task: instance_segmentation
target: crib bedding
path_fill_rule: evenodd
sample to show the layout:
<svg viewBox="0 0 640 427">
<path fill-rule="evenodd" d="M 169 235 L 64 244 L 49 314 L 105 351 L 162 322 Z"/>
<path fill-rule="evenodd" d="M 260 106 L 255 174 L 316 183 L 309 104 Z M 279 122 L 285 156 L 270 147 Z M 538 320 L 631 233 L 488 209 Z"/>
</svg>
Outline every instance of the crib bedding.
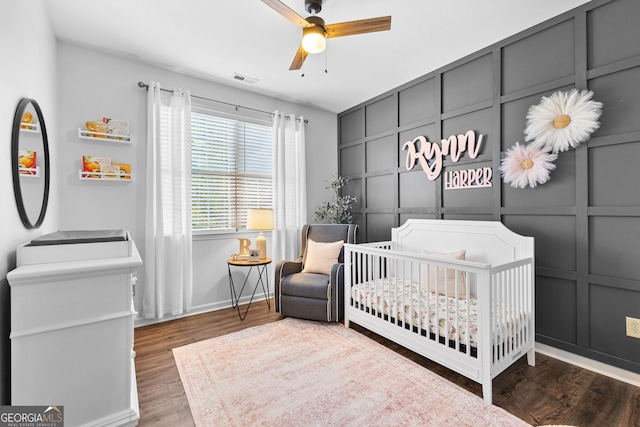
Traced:
<svg viewBox="0 0 640 427">
<path fill-rule="evenodd" d="M 352 300 L 359 305 L 394 318 L 437 336 L 444 337 L 453 342 L 457 341 L 464 346 L 469 345 L 473 348 L 477 348 L 479 339 L 478 332 L 478 305 L 476 297 L 462 298 L 451 297 L 427 291 L 425 284 L 420 286 L 417 282 L 394 277 L 390 277 L 352 285 L 351 293 Z M 492 337 L 493 344 L 502 344 L 506 338 L 508 340 L 516 335 L 520 325 L 526 324 L 526 316 L 522 313 L 517 313 L 507 307 L 497 307 L 499 321 L 495 325 Z M 467 311 L 469 315 L 467 321 Z"/>
</svg>

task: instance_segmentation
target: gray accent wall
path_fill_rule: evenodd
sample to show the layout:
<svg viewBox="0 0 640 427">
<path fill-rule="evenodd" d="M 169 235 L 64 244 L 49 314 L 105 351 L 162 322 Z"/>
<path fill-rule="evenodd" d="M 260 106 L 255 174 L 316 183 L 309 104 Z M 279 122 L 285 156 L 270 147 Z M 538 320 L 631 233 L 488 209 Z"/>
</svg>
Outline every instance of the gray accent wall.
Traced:
<svg viewBox="0 0 640 427">
<path fill-rule="evenodd" d="M 358 197 L 352 213 L 363 241 L 389 240 L 391 228 L 401 225 L 409 218 L 499 220 L 517 233 L 536 237 L 536 341 L 628 370 L 640 373 L 640 340 L 625 336 L 625 316 L 640 318 L 640 24 L 640 0 L 595 0 L 338 114 L 338 153 L 340 174 L 351 179 L 342 192 Z M 504 152 L 516 142 L 523 143 L 527 110 L 544 96 L 573 88 L 593 90 L 594 99 L 603 103 L 600 129 L 576 149 L 560 153 L 549 182 L 536 188 L 516 189 L 501 181 L 498 168 Z M 403 143 L 422 135 L 435 142 L 471 130 L 483 135 L 484 145 L 475 160 L 464 154 L 456 164 L 446 157 L 442 174 L 436 181 L 429 181 L 419 164 L 407 172 Z M 447 170 L 493 167 L 493 186 L 489 188 L 444 190 L 443 175 Z"/>
</svg>

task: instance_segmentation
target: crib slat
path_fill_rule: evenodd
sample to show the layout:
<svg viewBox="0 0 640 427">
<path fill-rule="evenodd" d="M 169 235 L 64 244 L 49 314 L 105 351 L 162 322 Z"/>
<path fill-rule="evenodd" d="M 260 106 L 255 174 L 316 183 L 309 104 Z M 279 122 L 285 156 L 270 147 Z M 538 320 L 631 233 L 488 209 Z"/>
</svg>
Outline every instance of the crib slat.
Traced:
<svg viewBox="0 0 640 427">
<path fill-rule="evenodd" d="M 418 289 L 416 289 L 414 279 L 415 281 L 414 274 L 415 264 L 412 260 L 410 263 L 410 275 L 409 310 L 408 314 L 405 314 L 405 317 L 408 317 L 409 327 L 410 330 L 413 331 L 414 325 L 414 315 L 413 317 L 414 309 L 414 298 L 417 297 Z"/>
<path fill-rule="evenodd" d="M 471 291 L 471 280 L 477 276 L 472 273 L 466 272 L 466 278 L 468 285 L 466 293 L 467 303 L 467 312 L 468 310 L 467 319 L 467 328 L 468 334 L 467 332 L 468 355 L 470 356 L 472 355 L 471 350 L 472 343 L 471 340 L 471 314 L 472 310 Z"/>
<path fill-rule="evenodd" d="M 417 285 L 416 287 L 417 295 L 417 306 L 415 309 L 417 314 L 415 321 L 415 326 L 417 329 L 416 333 L 421 334 L 423 324 L 422 319 L 422 310 L 423 306 L 422 301 L 422 289 L 421 274 L 420 265 L 421 264 L 417 263 L 415 268 L 417 273 L 416 281 Z"/>
<path fill-rule="evenodd" d="M 445 322 L 444 329 L 444 344 L 447 348 L 449 345 L 449 317 L 448 313 L 447 278 L 447 270 L 448 269 L 444 268 L 444 283 L 439 285 L 441 286 L 444 285 L 444 300 L 443 304 L 438 296 L 438 306 L 439 304 L 438 312 L 440 314 L 444 308 L 444 318 Z M 443 267 L 436 267 L 436 280 L 439 281 L 440 277 L 439 270 Z M 439 297 L 439 290 L 437 294 Z"/>
<path fill-rule="evenodd" d="M 367 257 L 367 279 L 370 283 L 374 284 L 373 269 L 373 259 L 374 255 L 370 253 Z M 377 311 L 373 308 L 376 300 L 377 291 L 377 287 L 374 285 L 369 291 L 370 298 L 370 302 L 368 305 L 369 310 L 370 310 L 372 315 L 376 315 Z"/>
<path fill-rule="evenodd" d="M 427 265 L 425 266 L 427 277 L 427 285 L 430 292 L 430 298 L 433 298 L 434 304 L 433 302 L 432 310 L 434 310 L 430 314 L 429 320 L 430 324 L 430 331 L 433 331 L 433 338 L 430 337 L 433 341 L 438 342 L 439 340 L 439 325 L 438 321 L 439 313 L 438 293 L 437 272 L 435 268 L 433 270 Z M 433 289 L 430 287 L 433 282 Z"/>
<path fill-rule="evenodd" d="M 377 312 L 384 318 L 385 311 L 384 310 L 384 288 L 383 286 L 382 291 L 383 295 L 379 302 L 377 301 L 379 301 L 376 294 L 376 301 Z M 374 272 L 378 270 L 375 268 L 375 264 L 376 260 L 380 257 L 376 256 L 375 256 L 373 260 L 374 264 Z M 377 279 L 380 279 L 377 274 L 375 278 L 376 282 L 373 283 L 377 283 Z M 377 285 L 376 287 L 376 292 L 377 294 Z"/>
<path fill-rule="evenodd" d="M 494 362 L 498 360 L 499 356 L 499 349 L 497 345 L 499 332 L 498 328 L 499 326 L 499 314 L 497 311 L 498 306 L 497 303 L 499 300 L 499 282 L 498 284 L 497 274 L 492 278 L 491 285 L 491 289 L 492 293 L 490 302 L 491 318 L 491 330 L 492 340 L 491 344 Z"/>
<path fill-rule="evenodd" d="M 460 351 L 460 338 L 459 333 L 461 329 L 459 323 L 460 322 L 459 315 L 460 315 L 459 306 L 460 303 L 458 285 L 459 287 L 458 278 L 458 271 L 457 268 L 454 272 L 454 289 L 455 309 L 455 319 L 454 323 L 455 333 L 454 337 L 455 339 L 455 346 L 456 350 Z"/>
<path fill-rule="evenodd" d="M 516 269 L 511 271 L 512 283 L 514 295 L 514 307 L 513 311 L 514 325 L 513 333 L 514 345 L 514 350 L 521 347 L 521 334 L 522 336 L 521 328 L 522 324 L 521 317 L 521 294 L 519 290 L 515 284 L 518 283 L 518 279 L 520 275 L 520 269 Z"/>
<path fill-rule="evenodd" d="M 511 299 L 511 286 L 509 286 L 508 277 L 508 272 L 502 272 L 501 275 L 503 283 L 505 290 L 505 299 L 503 302 L 503 313 L 504 321 L 503 326 L 504 330 L 503 341 L 504 354 L 506 358 L 511 352 L 511 344 L 509 339 L 510 331 L 510 324 L 511 320 L 509 316 L 508 310 L 510 309 Z"/>
<path fill-rule="evenodd" d="M 496 362 L 500 359 L 499 346 L 496 344 L 499 340 L 500 313 L 499 311 L 500 289 L 498 275 L 497 273 L 492 279 L 493 296 L 490 303 L 491 303 L 490 309 L 492 310 L 492 315 L 491 319 L 492 323 L 491 327 L 491 331 L 493 335 L 492 342 L 494 361 Z"/>
<path fill-rule="evenodd" d="M 526 301 L 526 290 L 518 286 L 518 301 L 519 299 L 518 317 L 520 322 L 518 332 L 519 330 L 519 340 L 518 342 L 520 347 L 524 345 L 526 341 L 527 331 Z M 526 272 L 525 266 L 519 266 L 517 273 L 517 279 L 516 279 L 518 283 L 525 283 L 526 279 Z"/>
<path fill-rule="evenodd" d="M 509 319 L 507 313 L 508 306 L 510 293 L 509 292 L 509 287 L 506 280 L 506 272 L 501 272 L 500 276 L 503 290 L 503 297 L 501 301 L 502 315 L 503 319 L 502 324 L 502 340 L 501 345 L 503 358 L 506 358 L 509 352 L 508 335 L 508 327 Z"/>
</svg>

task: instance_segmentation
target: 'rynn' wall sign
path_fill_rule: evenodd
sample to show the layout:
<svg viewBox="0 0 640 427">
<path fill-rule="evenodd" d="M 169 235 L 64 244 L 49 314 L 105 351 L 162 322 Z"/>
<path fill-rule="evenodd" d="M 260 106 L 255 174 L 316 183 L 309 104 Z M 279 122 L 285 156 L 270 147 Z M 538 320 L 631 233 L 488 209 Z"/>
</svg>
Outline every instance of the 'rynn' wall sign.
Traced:
<svg viewBox="0 0 640 427">
<path fill-rule="evenodd" d="M 407 170 L 413 169 L 417 160 L 430 180 L 435 180 L 441 175 L 444 156 L 449 156 L 454 163 L 458 161 L 465 150 L 471 159 L 475 159 L 479 154 L 482 144 L 483 135 L 479 133 L 477 141 L 475 131 L 469 130 L 464 134 L 452 135 L 447 139 L 442 139 L 440 144 L 431 142 L 424 136 L 419 136 L 410 141 L 404 143 L 402 149 L 407 150 L 406 165 Z M 492 186 L 491 180 L 493 173 L 491 166 L 481 168 L 451 171 L 445 172 L 445 189 L 484 188 Z"/>
</svg>

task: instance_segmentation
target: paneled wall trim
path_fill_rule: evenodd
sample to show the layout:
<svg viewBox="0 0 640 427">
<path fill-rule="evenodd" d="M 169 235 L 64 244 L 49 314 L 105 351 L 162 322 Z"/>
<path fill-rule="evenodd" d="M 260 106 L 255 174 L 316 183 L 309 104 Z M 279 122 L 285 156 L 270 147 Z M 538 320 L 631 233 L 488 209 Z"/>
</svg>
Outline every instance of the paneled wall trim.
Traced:
<svg viewBox="0 0 640 427">
<path fill-rule="evenodd" d="M 640 374 L 640 339 L 626 337 L 625 316 L 640 318 L 640 128 L 640 25 L 640 0 L 595 0 L 340 113 L 338 154 L 340 174 L 350 179 L 342 193 L 357 196 L 353 217 L 366 241 L 389 240 L 391 228 L 401 225 L 409 218 L 499 220 L 516 232 L 536 237 L 536 341 Z M 576 149 L 560 153 L 549 182 L 536 188 L 516 189 L 504 184 L 499 175 L 500 156 L 517 141 L 523 143 L 527 110 L 544 96 L 573 88 L 593 90 L 595 100 L 603 103 L 600 129 Z M 475 159 L 466 153 L 454 164 L 448 155 L 444 160 L 442 176 L 430 181 L 419 165 L 407 171 L 404 143 L 422 135 L 432 142 L 470 130 L 483 137 L 482 148 Z M 492 187 L 468 189 L 445 189 L 444 172 L 492 167 Z"/>
</svg>

